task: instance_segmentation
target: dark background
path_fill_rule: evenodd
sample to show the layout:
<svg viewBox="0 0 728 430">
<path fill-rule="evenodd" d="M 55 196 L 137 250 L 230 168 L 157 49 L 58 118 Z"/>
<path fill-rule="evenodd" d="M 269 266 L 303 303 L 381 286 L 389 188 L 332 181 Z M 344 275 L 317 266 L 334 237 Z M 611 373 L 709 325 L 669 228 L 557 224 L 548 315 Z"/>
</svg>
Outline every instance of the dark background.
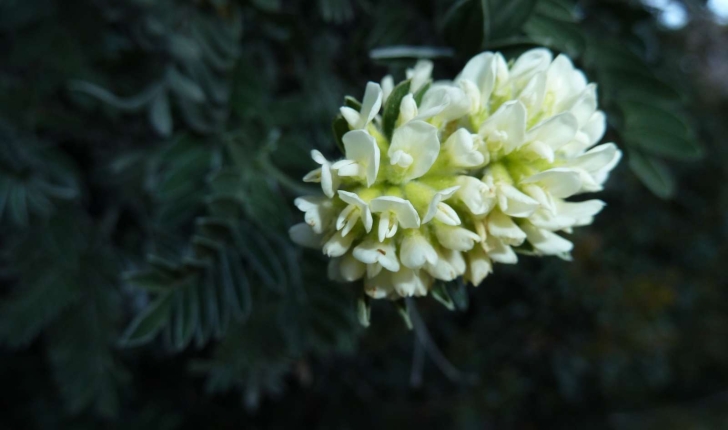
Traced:
<svg viewBox="0 0 728 430">
<path fill-rule="evenodd" d="M 272 428 L 360 429 L 401 427 L 483 429 L 683 429 L 728 428 L 728 217 L 728 152 L 728 27 L 701 1 L 650 1 L 488 0 L 400 2 L 369 0 L 276 1 L 196 0 L 0 0 L 0 428 L 143 429 Z M 303 217 L 292 205 L 304 173 L 314 167 L 307 154 L 315 147 L 336 158 L 331 122 L 346 94 L 361 98 L 366 82 L 392 72 L 398 81 L 419 57 L 434 59 L 436 78 L 452 78 L 471 55 L 486 49 L 503 51 L 509 58 L 537 44 L 568 54 L 599 85 L 600 105 L 608 114 L 610 129 L 604 141 L 615 140 L 626 155 L 599 197 L 609 204 L 593 224 L 574 233 L 574 262 L 524 256 L 516 266 L 499 265 L 480 287 L 448 286 L 454 312 L 429 297 L 415 302 L 431 338 L 419 344 L 400 316 L 402 308 L 385 301 L 373 303 L 370 328 L 365 329 L 356 321 L 360 285 L 338 285 L 327 280 L 325 259 L 317 252 L 300 250 L 288 241 L 286 229 Z"/>
</svg>

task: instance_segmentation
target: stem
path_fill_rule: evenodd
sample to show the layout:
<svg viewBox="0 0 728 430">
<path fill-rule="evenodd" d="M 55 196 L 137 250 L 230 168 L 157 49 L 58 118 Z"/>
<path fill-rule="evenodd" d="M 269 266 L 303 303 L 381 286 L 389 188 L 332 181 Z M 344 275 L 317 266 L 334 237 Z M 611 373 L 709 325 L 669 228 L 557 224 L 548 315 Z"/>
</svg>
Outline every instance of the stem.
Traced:
<svg viewBox="0 0 728 430">
<path fill-rule="evenodd" d="M 425 356 L 424 354 L 425 350 L 422 344 L 419 340 L 417 336 L 414 337 L 413 354 L 413 360 L 411 373 L 410 378 L 410 385 L 415 388 L 421 387 L 422 383 L 422 376 L 424 368 L 424 360 Z"/>
<path fill-rule="evenodd" d="M 405 299 L 416 337 L 420 342 L 429 356 L 436 365 L 451 382 L 469 385 L 476 385 L 479 379 L 478 375 L 463 372 L 458 369 L 447 359 L 434 342 L 429 332 L 416 307 L 414 300 L 410 297 Z"/>
</svg>

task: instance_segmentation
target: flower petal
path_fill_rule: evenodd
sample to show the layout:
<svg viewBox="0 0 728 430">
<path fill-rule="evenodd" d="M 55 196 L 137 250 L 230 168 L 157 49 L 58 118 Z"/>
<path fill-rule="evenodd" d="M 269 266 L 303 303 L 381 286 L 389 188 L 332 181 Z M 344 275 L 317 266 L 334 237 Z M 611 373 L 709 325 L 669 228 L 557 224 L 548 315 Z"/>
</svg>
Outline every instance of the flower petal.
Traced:
<svg viewBox="0 0 728 430">
<path fill-rule="evenodd" d="M 464 228 L 446 225 L 437 225 L 435 229 L 436 236 L 440 244 L 446 248 L 459 251 L 466 251 L 472 249 L 476 242 L 477 244 L 481 239 L 479 235 Z"/>
<path fill-rule="evenodd" d="M 343 255 L 348 251 L 352 244 L 355 238 L 355 234 L 343 236 L 341 231 L 337 231 L 323 246 L 323 253 L 330 257 L 339 257 Z"/>
<path fill-rule="evenodd" d="M 527 217 L 539 207 L 539 203 L 513 186 L 506 184 L 500 184 L 498 187 L 498 198 L 500 210 L 507 215 L 515 217 Z"/>
<path fill-rule="evenodd" d="M 354 258 L 352 253 L 346 253 L 341 259 L 339 263 L 339 272 L 344 281 L 348 282 L 352 282 L 362 278 L 366 270 L 366 265 L 355 258 Z"/>
<path fill-rule="evenodd" d="M 575 117 L 569 111 L 561 114 L 554 116 L 530 129 L 527 133 L 525 138 L 525 142 L 543 142 L 551 148 L 555 150 L 572 141 L 578 130 L 578 123 Z"/>
<path fill-rule="evenodd" d="M 373 199 L 370 203 L 371 212 L 378 213 L 389 211 L 394 212 L 396 215 L 398 223 L 404 228 L 418 228 L 420 225 L 420 220 L 419 215 L 410 201 L 400 198 L 392 196 L 384 196 Z"/>
<path fill-rule="evenodd" d="M 422 225 L 432 220 L 436 216 L 439 209 L 438 207 L 441 202 L 451 197 L 456 193 L 460 187 L 459 185 L 436 192 L 429 204 L 427 213 L 422 220 Z"/>
<path fill-rule="evenodd" d="M 365 128 L 374 118 L 378 113 L 382 104 L 382 89 L 379 84 L 372 82 L 368 82 L 362 104 L 360 118 L 359 122 L 355 128 Z"/>
<path fill-rule="evenodd" d="M 494 141 L 503 148 L 505 155 L 522 145 L 525 137 L 526 121 L 527 114 L 525 106 L 519 101 L 510 101 L 505 103 L 491 116 L 481 125 L 478 132 L 491 150 L 498 148 L 492 148 Z"/>
<path fill-rule="evenodd" d="M 470 107 L 470 100 L 461 88 L 452 84 L 443 84 L 433 84 L 425 94 L 419 107 L 420 113 L 417 118 L 428 118 L 436 115 L 444 121 L 449 121 L 457 119 L 469 113 Z"/>
<path fill-rule="evenodd" d="M 373 264 L 377 263 L 389 271 L 395 272 L 400 269 L 400 265 L 396 255 L 396 249 L 392 241 L 381 243 L 371 239 L 367 239 L 353 249 L 353 257 L 365 264 Z"/>
<path fill-rule="evenodd" d="M 368 188 L 375 182 L 379 170 L 380 158 L 380 150 L 374 137 L 364 130 L 353 130 L 343 135 L 343 141 L 347 158 L 355 161 L 363 168 Z"/>
<path fill-rule="evenodd" d="M 293 242 L 301 246 L 302 246 L 314 249 L 318 249 L 321 247 L 322 235 L 315 233 L 311 226 L 305 223 L 300 223 L 293 226 L 289 229 L 289 236 Z"/>
<path fill-rule="evenodd" d="M 422 267 L 427 263 L 434 264 L 437 262 L 438 256 L 433 246 L 418 232 L 405 236 L 400 247 L 400 260 L 405 267 L 416 269 Z"/>
<path fill-rule="evenodd" d="M 570 168 L 553 168 L 533 175 L 525 179 L 521 180 L 521 184 L 539 183 L 546 192 L 550 193 L 553 197 L 562 198 L 567 198 L 577 193 L 581 187 L 581 182 L 579 173 Z"/>
<path fill-rule="evenodd" d="M 498 237 L 506 244 L 514 246 L 518 246 L 526 239 L 526 235 L 510 217 L 497 210 L 495 210 L 489 214 L 487 224 L 490 235 Z"/>
<path fill-rule="evenodd" d="M 528 240 L 539 253 L 546 255 L 556 255 L 570 252 L 573 248 L 573 243 L 550 231 L 538 228 L 529 223 L 524 223 L 521 227 L 526 234 Z"/>
<path fill-rule="evenodd" d="M 418 178 L 427 173 L 434 163 L 439 153 L 440 147 L 437 128 L 425 122 L 417 120 L 413 120 L 395 130 L 392 140 L 392 143 L 388 151 L 388 156 L 391 158 L 397 151 L 401 151 L 409 155 L 413 160 L 411 164 L 407 167 L 403 180 L 407 181 Z"/>
<path fill-rule="evenodd" d="M 488 274 L 492 273 L 493 267 L 491 260 L 481 246 L 477 246 L 467 253 L 467 270 L 464 278 L 473 285 L 477 286 L 481 284 Z"/>
</svg>

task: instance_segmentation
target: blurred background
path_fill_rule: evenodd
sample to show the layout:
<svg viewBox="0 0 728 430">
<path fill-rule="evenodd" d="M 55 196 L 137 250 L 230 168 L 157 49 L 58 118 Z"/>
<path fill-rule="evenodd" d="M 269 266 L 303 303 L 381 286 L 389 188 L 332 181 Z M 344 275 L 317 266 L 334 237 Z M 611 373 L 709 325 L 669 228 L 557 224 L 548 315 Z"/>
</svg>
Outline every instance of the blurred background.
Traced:
<svg viewBox="0 0 728 430">
<path fill-rule="evenodd" d="M 465 429 L 728 429 L 728 199 L 728 26 L 728 1 L 431 0 L 415 2 L 365 0 L 0 0 L 0 382 L 0 429 L 178 429 L 279 428 L 346 429 L 419 427 Z M 392 73 L 398 81 L 419 58 L 433 59 L 437 79 L 452 78 L 473 53 L 498 49 L 510 58 L 535 45 L 566 53 L 599 85 L 600 106 L 607 112 L 610 128 L 604 141 L 615 140 L 626 155 L 599 196 L 609 204 L 592 225 L 574 233 L 574 262 L 523 257 L 517 266 L 500 265 L 478 288 L 449 285 L 443 297 L 420 299 L 410 319 L 427 327 L 420 343 L 402 317 L 402 308 L 385 301 L 372 303 L 371 327 L 364 329 L 356 318 L 361 286 L 328 282 L 325 259 L 317 252 L 300 250 L 288 241 L 286 230 L 302 216 L 291 206 L 304 173 L 313 168 L 308 153 L 316 147 L 330 158 L 337 156 L 330 125 L 345 95 L 361 98 L 366 82 Z"/>
</svg>

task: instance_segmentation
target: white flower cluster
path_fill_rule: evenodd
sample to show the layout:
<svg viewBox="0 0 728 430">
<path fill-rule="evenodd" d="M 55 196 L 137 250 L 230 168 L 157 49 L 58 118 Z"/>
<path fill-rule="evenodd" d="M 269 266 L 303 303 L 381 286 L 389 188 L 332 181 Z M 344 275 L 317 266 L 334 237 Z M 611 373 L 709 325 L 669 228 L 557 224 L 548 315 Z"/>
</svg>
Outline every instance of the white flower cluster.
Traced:
<svg viewBox="0 0 728 430">
<path fill-rule="evenodd" d="M 321 166 L 304 177 L 304 181 L 320 183 L 324 195 L 299 197 L 294 204 L 305 213 L 305 222 L 291 227 L 290 236 L 296 243 L 322 250 L 331 260 L 329 277 L 345 281 L 363 280 L 366 293 L 375 299 L 426 295 L 435 280 L 450 281 L 460 276 L 476 286 L 490 273 L 494 262 L 516 264 L 518 252 L 568 258 L 573 244 L 556 232 L 571 232 L 573 227 L 588 225 L 605 204 L 598 200 L 571 202 L 564 200 L 579 193 L 599 191 L 622 154 L 612 142 L 594 147 L 605 132 L 605 115 L 597 109 L 596 87 L 563 54 L 555 58 L 546 49 L 534 49 L 523 54 L 509 65 L 500 53 L 483 52 L 471 59 L 454 81 L 431 82 L 432 62 L 420 61 L 408 74 L 408 80 L 394 88 L 392 77 L 387 75 L 381 85 L 369 82 L 360 109 L 341 107 L 341 113 L 351 130 L 343 135 L 345 159 L 330 162 L 319 151 L 312 151 L 313 160 Z M 392 132 L 387 134 L 387 108 L 395 105 Z"/>
</svg>

